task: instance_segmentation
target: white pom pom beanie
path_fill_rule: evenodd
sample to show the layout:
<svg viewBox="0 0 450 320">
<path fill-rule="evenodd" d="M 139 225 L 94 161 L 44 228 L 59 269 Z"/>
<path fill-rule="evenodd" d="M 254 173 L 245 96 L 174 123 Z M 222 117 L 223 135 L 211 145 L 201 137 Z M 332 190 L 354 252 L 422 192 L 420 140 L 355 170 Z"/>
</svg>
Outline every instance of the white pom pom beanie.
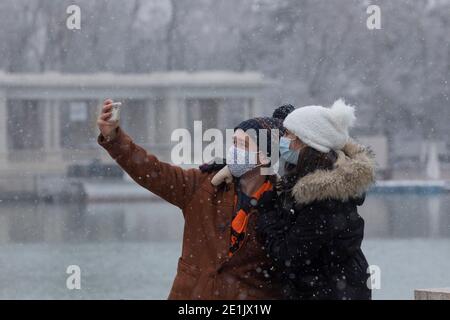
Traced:
<svg viewBox="0 0 450 320">
<path fill-rule="evenodd" d="M 347 142 L 349 137 L 349 129 L 353 124 L 356 119 L 354 112 L 354 107 L 346 104 L 344 100 L 340 99 L 333 103 L 330 109 L 320 106 L 307 106 L 298 108 L 289 114 L 285 119 L 283 123 L 284 127 L 294 134 L 307 145 L 321 152 L 327 153 L 331 150 L 341 150 Z"/>
</svg>

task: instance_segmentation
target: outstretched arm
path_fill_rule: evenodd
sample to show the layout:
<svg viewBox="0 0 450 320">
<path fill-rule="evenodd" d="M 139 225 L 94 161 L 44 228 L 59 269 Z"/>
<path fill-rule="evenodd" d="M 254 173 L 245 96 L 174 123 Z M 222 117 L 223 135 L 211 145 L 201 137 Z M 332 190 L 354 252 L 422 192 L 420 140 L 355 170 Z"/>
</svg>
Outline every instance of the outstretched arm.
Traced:
<svg viewBox="0 0 450 320">
<path fill-rule="evenodd" d="M 119 126 L 117 121 L 113 123 L 108 122 L 111 112 L 111 100 L 105 100 L 102 111 L 97 122 L 101 132 L 98 137 L 98 142 L 110 155 L 130 176 L 135 182 L 169 202 L 183 209 L 187 203 L 192 197 L 196 189 L 201 182 L 208 175 L 202 173 L 197 169 L 191 169 L 187 170 L 158 160 L 157 157 L 149 153 L 141 147 L 133 142 L 130 136 L 125 133 Z"/>
</svg>

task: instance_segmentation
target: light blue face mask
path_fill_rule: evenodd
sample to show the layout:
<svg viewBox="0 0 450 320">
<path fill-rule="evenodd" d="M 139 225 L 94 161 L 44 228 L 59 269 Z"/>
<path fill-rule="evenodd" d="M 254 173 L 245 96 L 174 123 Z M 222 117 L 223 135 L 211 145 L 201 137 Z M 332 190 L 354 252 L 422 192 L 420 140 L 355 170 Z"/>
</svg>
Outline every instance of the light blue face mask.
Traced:
<svg viewBox="0 0 450 320">
<path fill-rule="evenodd" d="M 299 156 L 299 151 L 297 150 L 292 150 L 289 148 L 290 144 L 293 140 L 285 137 L 281 137 L 279 146 L 280 150 L 280 154 L 283 159 L 287 162 L 292 164 L 297 165 Z"/>
</svg>

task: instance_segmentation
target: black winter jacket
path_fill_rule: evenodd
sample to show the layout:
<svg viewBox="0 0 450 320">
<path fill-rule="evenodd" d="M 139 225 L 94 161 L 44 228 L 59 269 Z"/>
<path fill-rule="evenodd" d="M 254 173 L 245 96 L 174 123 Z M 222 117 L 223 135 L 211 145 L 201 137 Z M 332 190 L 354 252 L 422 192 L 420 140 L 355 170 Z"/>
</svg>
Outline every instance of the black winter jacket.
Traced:
<svg viewBox="0 0 450 320">
<path fill-rule="evenodd" d="M 374 165 L 370 153 L 360 146 L 348 143 L 342 151 L 338 152 L 338 159 L 333 170 L 318 170 L 298 180 L 290 192 L 283 192 L 277 197 L 275 206 L 260 209 L 257 230 L 259 238 L 274 263 L 273 275 L 283 282 L 286 299 L 347 299 L 352 300 L 371 299 L 371 290 L 367 287 L 368 273 L 368 264 L 361 249 L 361 244 L 364 232 L 364 223 L 356 208 L 364 203 L 364 193 L 374 180 Z"/>
</svg>

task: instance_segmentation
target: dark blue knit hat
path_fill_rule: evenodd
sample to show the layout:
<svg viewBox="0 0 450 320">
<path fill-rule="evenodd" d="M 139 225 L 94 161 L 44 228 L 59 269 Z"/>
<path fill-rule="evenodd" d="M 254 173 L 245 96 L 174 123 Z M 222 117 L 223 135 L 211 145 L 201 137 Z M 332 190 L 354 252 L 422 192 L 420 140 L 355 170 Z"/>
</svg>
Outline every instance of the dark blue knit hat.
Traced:
<svg viewBox="0 0 450 320">
<path fill-rule="evenodd" d="M 259 134 L 260 134 L 259 130 L 266 129 L 267 135 L 267 154 L 270 158 L 271 152 L 271 148 L 272 132 L 271 130 L 275 129 L 279 129 L 279 137 L 284 134 L 285 130 L 282 124 L 283 122 L 280 118 L 266 117 L 256 117 L 258 118 L 253 118 L 242 122 L 233 129 L 235 130 L 240 129 L 244 131 L 251 129 L 255 131 L 256 135 L 258 150 L 260 147 L 260 141 Z"/>
<path fill-rule="evenodd" d="M 293 111 L 296 109 L 295 106 L 294 106 L 290 104 L 286 104 L 284 105 L 283 105 L 274 110 L 272 117 L 275 118 L 283 120 Z"/>
</svg>

